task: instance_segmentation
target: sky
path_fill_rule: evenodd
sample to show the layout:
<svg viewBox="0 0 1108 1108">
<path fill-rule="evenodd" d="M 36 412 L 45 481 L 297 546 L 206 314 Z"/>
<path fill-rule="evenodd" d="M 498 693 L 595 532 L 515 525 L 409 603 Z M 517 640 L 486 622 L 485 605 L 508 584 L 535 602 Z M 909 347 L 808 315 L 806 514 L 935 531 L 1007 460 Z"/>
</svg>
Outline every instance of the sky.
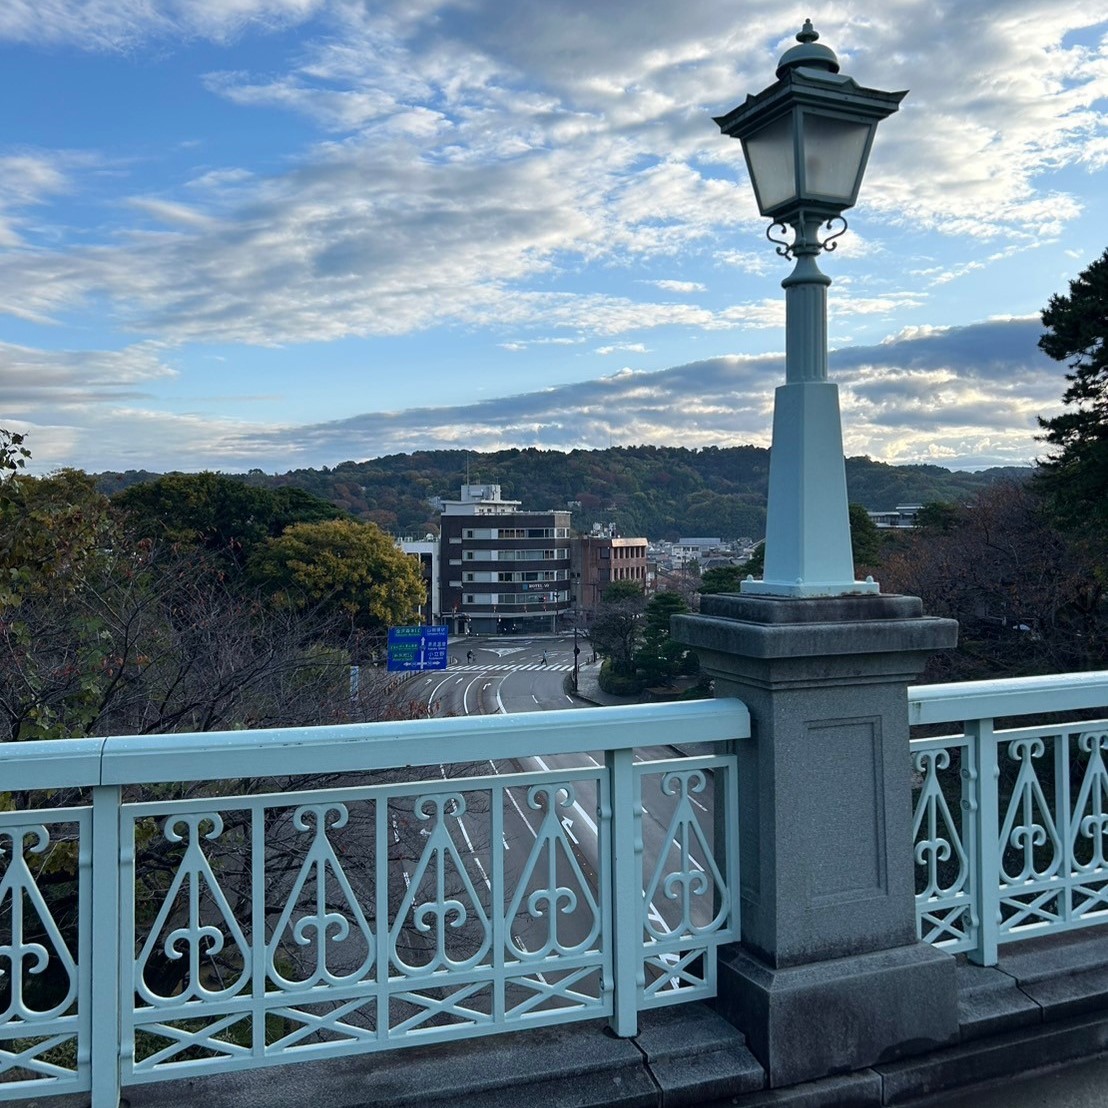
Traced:
<svg viewBox="0 0 1108 1108">
<path fill-rule="evenodd" d="M 956 469 L 1029 464 L 1044 453 L 1036 419 L 1059 411 L 1066 370 L 1037 351 L 1040 310 L 1108 246 L 1108 8 L 1090 0 L 823 0 L 800 6 L 778 0 L 153 0 L 3 0 L 0 28 L 0 426 L 26 434 L 34 469 L 287 471 L 422 449 L 603 448 L 612 445 L 768 445 L 774 387 L 783 382 L 785 262 L 766 239 L 738 144 L 712 121 L 766 86 L 806 16 L 860 85 L 908 92 L 899 112 L 881 124 L 850 229 L 820 265 L 829 276 L 830 375 L 840 386 L 846 452 L 898 464 L 933 463 Z"/>
</svg>

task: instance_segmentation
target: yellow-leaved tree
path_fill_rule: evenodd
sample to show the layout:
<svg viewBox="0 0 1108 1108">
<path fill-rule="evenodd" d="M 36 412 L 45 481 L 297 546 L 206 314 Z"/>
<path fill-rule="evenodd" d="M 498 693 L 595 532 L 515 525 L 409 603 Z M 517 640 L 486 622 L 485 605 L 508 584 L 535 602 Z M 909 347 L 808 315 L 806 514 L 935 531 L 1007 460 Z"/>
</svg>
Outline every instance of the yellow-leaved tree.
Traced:
<svg viewBox="0 0 1108 1108">
<path fill-rule="evenodd" d="M 268 539 L 255 550 L 246 569 L 251 580 L 279 604 L 296 609 L 310 608 L 341 612 L 355 629 L 374 631 L 414 621 L 426 594 L 417 561 L 401 552 L 390 537 L 374 524 L 341 519 L 297 524 L 286 529 L 280 536 Z"/>
</svg>

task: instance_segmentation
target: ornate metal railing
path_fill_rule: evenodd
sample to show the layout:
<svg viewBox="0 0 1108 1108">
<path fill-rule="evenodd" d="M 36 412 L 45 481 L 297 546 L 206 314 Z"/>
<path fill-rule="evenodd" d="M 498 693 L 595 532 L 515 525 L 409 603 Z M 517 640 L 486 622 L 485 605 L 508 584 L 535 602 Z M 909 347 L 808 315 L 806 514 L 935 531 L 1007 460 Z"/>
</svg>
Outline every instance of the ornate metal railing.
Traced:
<svg viewBox="0 0 1108 1108">
<path fill-rule="evenodd" d="M 748 713 L 736 700 L 311 729 L 0 745 L 0 1087 L 0 1100 L 91 1090 L 94 1108 L 115 1108 L 121 1085 L 376 1050 L 606 1015 L 618 1035 L 635 1034 L 638 1010 L 714 995 L 717 946 L 738 937 L 736 779 L 728 741 L 749 735 Z M 711 756 L 637 759 L 635 752 L 681 739 L 724 744 Z"/>
<path fill-rule="evenodd" d="M 996 964 L 999 944 L 1036 937 L 1045 933 L 1108 923 L 1108 717 L 1108 672 L 915 687 L 909 690 L 910 722 L 920 725 L 962 724 L 958 733 L 911 740 L 915 793 L 914 818 L 918 934 L 924 940 L 985 965 Z M 1099 709 L 1099 718 L 994 729 L 997 720 L 1015 723 L 1026 716 L 1069 715 Z"/>
</svg>

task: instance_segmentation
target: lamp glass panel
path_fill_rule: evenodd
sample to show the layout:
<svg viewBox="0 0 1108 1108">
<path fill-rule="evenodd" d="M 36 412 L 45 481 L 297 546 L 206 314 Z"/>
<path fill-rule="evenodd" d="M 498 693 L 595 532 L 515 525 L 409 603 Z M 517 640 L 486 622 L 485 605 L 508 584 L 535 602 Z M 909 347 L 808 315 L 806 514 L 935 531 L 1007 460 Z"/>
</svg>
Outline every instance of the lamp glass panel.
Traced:
<svg viewBox="0 0 1108 1108">
<path fill-rule="evenodd" d="M 744 140 L 744 145 L 760 211 L 765 214 L 779 205 L 796 198 L 797 190 L 793 116 L 790 114 L 776 120 Z"/>
<path fill-rule="evenodd" d="M 806 112 L 803 119 L 804 181 L 804 195 L 831 198 L 848 206 L 855 202 L 866 157 L 868 140 L 874 124 L 848 120 Z"/>
</svg>

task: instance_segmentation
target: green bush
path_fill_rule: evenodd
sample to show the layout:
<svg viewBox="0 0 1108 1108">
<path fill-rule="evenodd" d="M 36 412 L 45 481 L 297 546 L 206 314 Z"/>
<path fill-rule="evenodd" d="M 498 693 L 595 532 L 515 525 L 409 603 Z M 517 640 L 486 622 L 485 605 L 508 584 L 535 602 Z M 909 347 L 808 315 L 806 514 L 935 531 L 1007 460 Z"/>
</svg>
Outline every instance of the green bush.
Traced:
<svg viewBox="0 0 1108 1108">
<path fill-rule="evenodd" d="M 598 683 L 601 690 L 611 695 L 626 696 L 633 696 L 641 692 L 642 685 L 637 675 L 625 675 L 615 672 L 610 658 L 604 660 L 598 678 Z"/>
</svg>

